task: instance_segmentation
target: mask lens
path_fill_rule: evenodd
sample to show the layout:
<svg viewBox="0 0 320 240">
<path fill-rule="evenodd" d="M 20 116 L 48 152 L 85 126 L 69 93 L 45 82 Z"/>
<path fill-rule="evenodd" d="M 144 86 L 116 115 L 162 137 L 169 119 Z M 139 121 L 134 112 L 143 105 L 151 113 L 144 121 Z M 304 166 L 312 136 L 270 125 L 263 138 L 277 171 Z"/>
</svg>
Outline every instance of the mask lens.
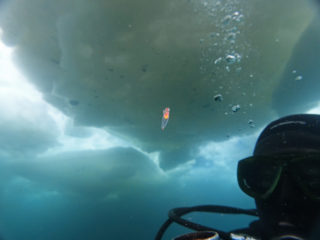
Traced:
<svg viewBox="0 0 320 240">
<path fill-rule="evenodd" d="M 295 176 L 303 191 L 312 198 L 318 200 L 320 200 L 320 156 L 316 156 L 318 157 L 315 157 L 303 159 L 303 161 L 299 161 L 294 164 L 294 172 Z"/>
<path fill-rule="evenodd" d="M 269 158 L 256 157 L 252 157 L 240 161 L 238 164 L 238 182 L 240 187 L 244 192 L 253 197 L 261 197 L 263 198 L 268 196 L 275 188 L 280 176 L 281 172 L 281 166 Z"/>
</svg>

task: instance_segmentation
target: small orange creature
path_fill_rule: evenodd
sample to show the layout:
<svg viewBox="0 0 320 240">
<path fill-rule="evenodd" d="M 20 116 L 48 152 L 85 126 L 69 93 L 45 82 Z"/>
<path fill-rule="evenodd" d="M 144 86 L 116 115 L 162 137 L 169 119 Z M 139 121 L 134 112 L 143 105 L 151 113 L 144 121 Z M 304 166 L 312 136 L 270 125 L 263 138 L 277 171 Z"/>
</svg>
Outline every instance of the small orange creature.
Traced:
<svg viewBox="0 0 320 240">
<path fill-rule="evenodd" d="M 163 111 L 163 115 L 161 125 L 161 129 L 164 130 L 168 123 L 169 119 L 170 108 L 166 107 Z"/>
</svg>

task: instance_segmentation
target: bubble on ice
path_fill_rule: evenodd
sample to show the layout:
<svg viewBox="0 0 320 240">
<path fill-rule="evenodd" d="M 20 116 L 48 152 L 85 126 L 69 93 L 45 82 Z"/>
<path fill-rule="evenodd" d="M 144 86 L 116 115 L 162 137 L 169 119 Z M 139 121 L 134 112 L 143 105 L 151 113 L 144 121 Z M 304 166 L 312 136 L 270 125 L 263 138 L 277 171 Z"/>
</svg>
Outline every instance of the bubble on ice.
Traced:
<svg viewBox="0 0 320 240">
<path fill-rule="evenodd" d="M 227 55 L 225 59 L 228 63 L 234 63 L 236 61 L 236 57 L 232 55 Z"/>
<path fill-rule="evenodd" d="M 220 94 L 218 94 L 214 96 L 214 101 L 221 102 L 223 100 L 223 96 Z"/>
<path fill-rule="evenodd" d="M 210 37 L 213 38 L 216 36 L 216 33 L 212 32 L 211 34 L 210 32 Z"/>
<path fill-rule="evenodd" d="M 231 109 L 232 109 L 233 112 L 237 112 L 240 108 L 240 105 L 238 104 L 234 105 L 233 105 Z"/>
<path fill-rule="evenodd" d="M 248 123 L 251 128 L 254 128 L 255 126 L 254 122 L 251 118 L 249 121 L 248 119 Z"/>
<path fill-rule="evenodd" d="M 236 36 L 236 33 L 232 32 L 231 32 L 227 35 L 226 39 L 230 41 L 235 40 Z"/>
<path fill-rule="evenodd" d="M 240 13 L 237 11 L 233 13 L 234 16 L 238 16 Z"/>
<path fill-rule="evenodd" d="M 232 55 L 230 54 L 228 54 L 225 58 L 225 59 L 228 64 L 232 64 L 236 62 L 240 62 L 241 58 L 240 54 L 236 53 Z"/>
<path fill-rule="evenodd" d="M 222 60 L 222 58 L 220 57 L 218 58 L 214 61 L 214 64 L 217 64 L 221 62 Z"/>
<path fill-rule="evenodd" d="M 222 20 L 222 23 L 226 25 L 229 24 L 232 19 L 232 16 L 230 15 L 225 16 Z"/>
</svg>

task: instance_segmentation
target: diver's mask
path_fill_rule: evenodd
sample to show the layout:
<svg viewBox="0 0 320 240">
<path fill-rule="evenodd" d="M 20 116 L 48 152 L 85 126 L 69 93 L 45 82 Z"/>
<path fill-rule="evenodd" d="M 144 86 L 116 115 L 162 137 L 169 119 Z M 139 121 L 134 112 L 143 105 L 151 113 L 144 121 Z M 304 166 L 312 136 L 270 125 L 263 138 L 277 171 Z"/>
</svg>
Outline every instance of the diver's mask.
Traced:
<svg viewBox="0 0 320 240">
<path fill-rule="evenodd" d="M 300 153 L 298 154 L 284 154 L 272 156 L 253 156 L 239 161 L 237 173 L 238 183 L 240 187 L 245 193 L 254 198 L 266 199 L 274 192 L 284 171 L 288 171 L 296 183 L 296 185 L 300 187 L 303 193 L 311 199 L 316 201 L 320 201 L 320 153 L 310 154 L 304 154 Z"/>
</svg>

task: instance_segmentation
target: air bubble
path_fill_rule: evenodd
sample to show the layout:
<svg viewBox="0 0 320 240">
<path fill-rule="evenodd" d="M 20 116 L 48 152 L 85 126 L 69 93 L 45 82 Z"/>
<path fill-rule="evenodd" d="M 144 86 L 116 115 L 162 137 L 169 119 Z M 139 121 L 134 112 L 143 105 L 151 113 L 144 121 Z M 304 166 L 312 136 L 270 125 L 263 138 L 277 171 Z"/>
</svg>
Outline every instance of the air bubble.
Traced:
<svg viewBox="0 0 320 240">
<path fill-rule="evenodd" d="M 248 122 L 248 123 L 251 128 L 254 128 L 255 126 L 254 122 L 251 118 Z"/>
<path fill-rule="evenodd" d="M 235 62 L 236 61 L 236 57 L 232 55 L 227 55 L 225 59 L 227 62 L 231 64 Z"/>
<path fill-rule="evenodd" d="M 222 60 L 222 58 L 220 57 L 218 58 L 214 61 L 214 64 L 217 64 L 221 62 Z"/>
<path fill-rule="evenodd" d="M 237 112 L 240 108 L 240 105 L 238 104 L 233 106 L 231 107 L 233 108 L 231 108 L 233 112 Z"/>
<path fill-rule="evenodd" d="M 232 32 L 228 34 L 226 38 L 227 40 L 232 41 L 236 39 L 236 33 Z"/>
<path fill-rule="evenodd" d="M 222 23 L 226 25 L 228 25 L 232 19 L 231 15 L 229 15 L 225 16 L 222 20 Z"/>
<path fill-rule="evenodd" d="M 214 100 L 218 102 L 221 102 L 223 100 L 223 96 L 220 94 L 218 94 L 214 96 Z"/>
<path fill-rule="evenodd" d="M 230 54 L 225 57 L 225 59 L 228 64 L 232 64 L 236 62 L 240 62 L 241 58 L 240 54 L 236 53 L 233 55 Z"/>
</svg>

